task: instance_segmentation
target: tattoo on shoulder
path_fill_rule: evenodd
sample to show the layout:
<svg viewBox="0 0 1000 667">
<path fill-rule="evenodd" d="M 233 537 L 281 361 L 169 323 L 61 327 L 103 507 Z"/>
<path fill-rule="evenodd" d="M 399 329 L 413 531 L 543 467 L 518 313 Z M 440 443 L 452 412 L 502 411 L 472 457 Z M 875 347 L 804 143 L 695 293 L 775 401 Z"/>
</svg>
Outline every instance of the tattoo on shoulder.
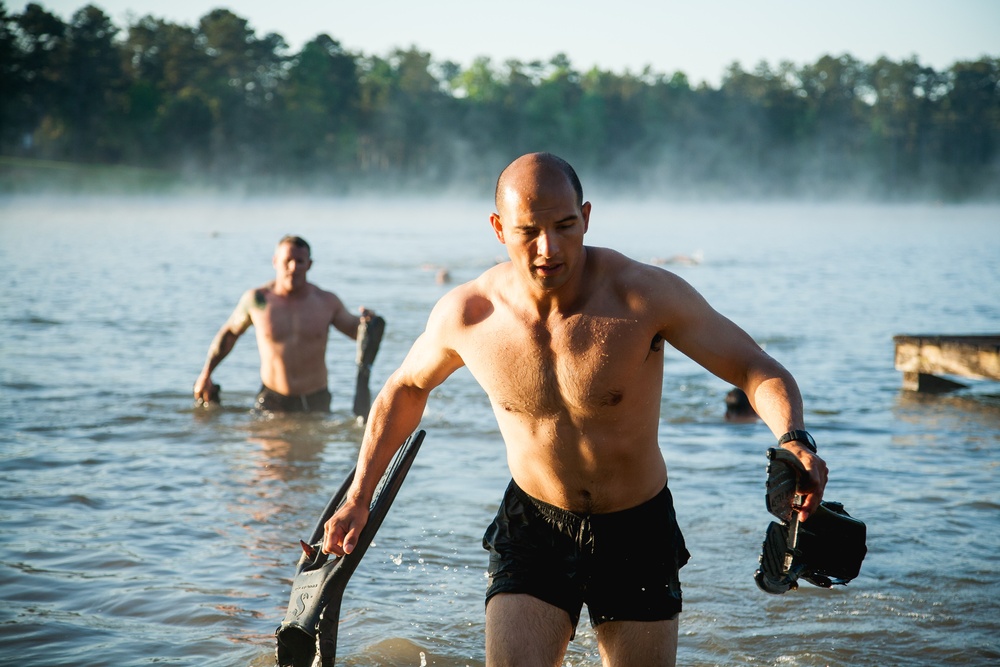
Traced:
<svg viewBox="0 0 1000 667">
<path fill-rule="evenodd" d="M 263 289 L 257 289 L 254 293 L 254 305 L 260 309 L 264 309 L 267 304 L 266 297 L 265 293 Z"/>
</svg>

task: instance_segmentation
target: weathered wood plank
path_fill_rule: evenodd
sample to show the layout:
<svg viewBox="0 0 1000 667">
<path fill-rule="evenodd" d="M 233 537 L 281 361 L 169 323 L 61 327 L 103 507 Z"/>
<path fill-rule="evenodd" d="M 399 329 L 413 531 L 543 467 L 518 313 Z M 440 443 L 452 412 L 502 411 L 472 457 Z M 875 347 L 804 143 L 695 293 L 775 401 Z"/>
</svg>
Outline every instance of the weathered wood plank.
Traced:
<svg viewBox="0 0 1000 667">
<path fill-rule="evenodd" d="M 920 376 L 954 375 L 971 378 L 1000 380 L 1000 335 L 984 335 L 953 336 L 941 335 L 898 335 L 894 337 L 895 347 L 895 368 L 904 372 L 904 387 L 925 391 L 942 391 L 946 385 L 941 386 L 929 379 Z"/>
</svg>

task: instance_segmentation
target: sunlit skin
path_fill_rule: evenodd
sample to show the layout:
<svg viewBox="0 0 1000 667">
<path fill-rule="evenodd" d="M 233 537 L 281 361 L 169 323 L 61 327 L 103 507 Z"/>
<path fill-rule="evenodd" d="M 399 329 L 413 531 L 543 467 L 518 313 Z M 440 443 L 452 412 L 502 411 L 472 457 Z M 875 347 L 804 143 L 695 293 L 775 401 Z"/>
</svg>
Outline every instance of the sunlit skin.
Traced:
<svg viewBox="0 0 1000 667">
<path fill-rule="evenodd" d="M 250 326 L 254 325 L 261 364 L 260 371 L 262 384 L 283 395 L 307 395 L 327 388 L 326 350 L 330 325 L 351 339 L 356 338 L 361 318 L 350 313 L 336 295 L 307 282 L 307 273 L 312 265 L 309 249 L 282 242 L 276 249 L 272 261 L 275 272 L 275 280 L 244 293 L 232 314 L 216 335 L 201 373 L 194 384 L 195 398 L 209 399 L 215 386 L 210 374 L 230 352 L 238 339 Z M 362 309 L 362 318 L 370 313 Z"/>
<path fill-rule="evenodd" d="M 583 245 L 593 207 L 581 201 L 566 175 L 543 154 L 519 157 L 501 176 L 495 213 L 490 216 L 491 228 L 511 259 L 447 293 L 433 309 L 425 330 L 374 402 L 347 502 L 326 524 L 323 550 L 340 556 L 355 548 L 375 486 L 394 452 L 418 425 L 430 392 L 461 366 L 466 366 L 488 395 L 505 444 L 511 476 L 528 494 L 553 505 L 581 513 L 607 513 L 640 505 L 661 491 L 668 477 L 658 440 L 665 341 L 715 374 L 746 391 L 758 413 L 776 435 L 803 426 L 801 400 L 795 382 L 785 369 L 763 352 L 744 331 L 710 307 L 692 287 L 671 272 L 632 260 L 612 250 Z M 487 665 L 559 664 L 572 630 L 567 612 L 525 595 L 498 594 L 487 605 Z M 596 628 L 604 664 L 673 664 L 676 651 L 677 618 L 657 622 L 611 621 Z M 808 473 L 803 519 L 816 509 L 827 481 L 824 461 L 794 442 L 785 446 L 801 460 Z"/>
</svg>

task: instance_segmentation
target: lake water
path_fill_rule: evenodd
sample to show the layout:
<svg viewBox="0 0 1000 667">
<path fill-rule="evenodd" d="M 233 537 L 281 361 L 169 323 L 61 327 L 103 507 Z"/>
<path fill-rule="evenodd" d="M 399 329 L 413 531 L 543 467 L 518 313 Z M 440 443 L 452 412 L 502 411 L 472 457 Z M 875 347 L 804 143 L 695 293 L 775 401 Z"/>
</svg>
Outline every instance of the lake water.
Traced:
<svg viewBox="0 0 1000 667">
<path fill-rule="evenodd" d="M 215 374 L 226 407 L 216 411 L 193 410 L 190 391 L 213 336 L 245 289 L 270 280 L 272 246 L 283 233 L 300 233 L 314 245 L 313 282 L 337 292 L 352 309 L 365 304 L 384 315 L 389 325 L 373 374 L 374 389 L 394 370 L 445 288 L 435 283 L 433 266 L 446 266 L 457 283 L 472 278 L 504 255 L 486 225 L 491 201 L 46 199 L 0 200 L 0 256 L 8 274 L 0 315 L 0 663 L 31 665 L 268 665 L 273 661 L 273 632 L 284 614 L 298 546 L 355 460 L 362 433 L 350 418 L 355 343 L 334 333 L 328 353 L 335 407 L 329 418 L 255 420 L 247 413 L 259 382 L 254 336 L 245 336 Z M 893 364 L 893 334 L 1000 332 L 1000 207 L 826 205 L 675 205 L 597 200 L 587 242 L 611 246 L 642 260 L 698 253 L 700 265 L 672 267 L 793 371 L 805 396 L 807 422 L 832 470 L 827 496 L 867 523 L 869 553 L 859 577 L 848 586 L 826 591 L 808 585 L 780 597 L 760 593 L 752 579 L 768 516 L 763 504 L 765 452 L 773 440 L 763 424 L 731 425 L 721 420 L 727 385 L 668 348 L 660 432 L 679 518 L 694 558 L 682 572 L 685 596 L 678 661 L 682 665 L 986 665 L 1000 662 L 1000 388 L 985 381 L 946 397 L 905 393 Z M 468 373 L 461 371 L 432 395 L 423 423 L 428 438 L 374 544 L 348 586 L 341 619 L 339 659 L 345 665 L 483 665 L 486 554 L 479 545 L 508 479 L 503 448 L 487 401 Z M 595 638 L 584 617 L 565 664 L 598 666 Z"/>
</svg>

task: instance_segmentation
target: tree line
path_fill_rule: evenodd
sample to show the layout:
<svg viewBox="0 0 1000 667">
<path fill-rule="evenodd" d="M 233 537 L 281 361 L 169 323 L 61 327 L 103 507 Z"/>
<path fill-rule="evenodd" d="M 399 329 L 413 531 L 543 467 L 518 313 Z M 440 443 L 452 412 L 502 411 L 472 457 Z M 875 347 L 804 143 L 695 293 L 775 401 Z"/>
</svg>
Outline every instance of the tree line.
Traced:
<svg viewBox="0 0 1000 667">
<path fill-rule="evenodd" d="M 485 56 L 464 67 L 411 47 L 382 56 L 351 53 L 328 34 L 320 34 L 294 54 L 278 33 L 257 34 L 247 20 L 226 9 L 212 10 L 191 27 L 144 15 L 122 29 L 94 4 L 81 7 L 67 22 L 35 3 L 16 14 L 0 2 L 0 155 L 22 163 L 49 161 L 149 169 L 187 181 L 224 187 L 241 183 L 275 191 L 306 190 L 340 193 L 364 190 L 490 187 L 500 167 L 522 152 L 546 149 L 567 158 L 589 182 L 646 195 L 909 198 L 963 200 L 1000 196 L 1000 58 L 986 56 L 939 71 L 911 59 L 862 62 L 849 55 L 825 55 L 813 64 L 761 63 L 749 71 L 734 62 L 717 86 L 691 84 L 684 73 L 578 71 L 562 53 L 546 61 L 494 63 Z"/>
</svg>

